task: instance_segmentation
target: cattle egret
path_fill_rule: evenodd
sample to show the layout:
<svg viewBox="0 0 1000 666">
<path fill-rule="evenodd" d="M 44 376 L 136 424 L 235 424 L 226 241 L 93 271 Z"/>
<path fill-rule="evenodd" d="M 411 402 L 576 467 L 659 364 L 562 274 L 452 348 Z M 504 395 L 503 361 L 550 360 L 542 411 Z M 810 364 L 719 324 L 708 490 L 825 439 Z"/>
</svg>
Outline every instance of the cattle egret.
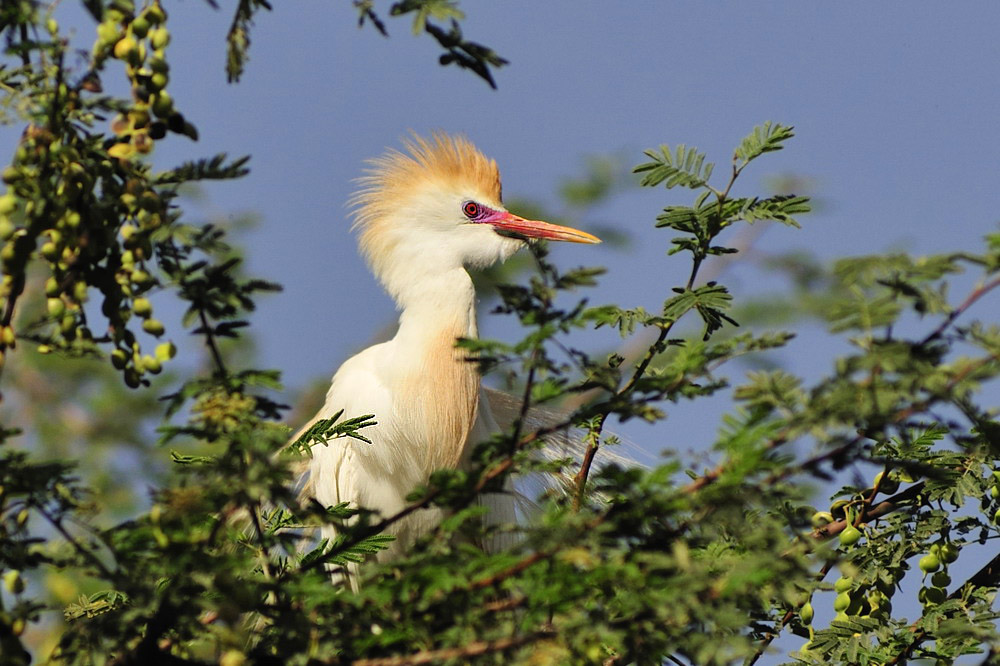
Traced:
<svg viewBox="0 0 1000 666">
<path fill-rule="evenodd" d="M 323 406 L 311 423 L 342 411 L 346 417 L 373 413 L 378 424 L 363 431 L 372 444 L 346 438 L 314 449 L 306 491 L 327 507 L 344 501 L 390 516 L 407 506 L 406 496 L 435 470 L 465 465 L 472 447 L 498 429 L 481 386 L 476 366 L 455 344 L 457 338 L 476 338 L 475 292 L 467 268 L 481 269 L 507 259 L 532 239 L 600 243 L 597 237 L 572 228 L 524 219 L 507 211 L 501 203 L 501 184 L 497 165 L 464 138 L 435 133 L 429 140 L 415 136 L 406 143 L 407 153 L 392 150 L 372 161 L 352 202 L 354 226 L 363 256 L 400 311 L 398 331 L 390 341 L 371 346 L 345 362 L 334 376 Z M 381 561 L 396 557 L 441 520 L 437 509 L 422 509 L 391 525 L 386 531 L 396 537 L 390 549 L 379 554 Z M 495 494 L 485 499 L 494 521 L 514 520 L 513 497 Z"/>
</svg>

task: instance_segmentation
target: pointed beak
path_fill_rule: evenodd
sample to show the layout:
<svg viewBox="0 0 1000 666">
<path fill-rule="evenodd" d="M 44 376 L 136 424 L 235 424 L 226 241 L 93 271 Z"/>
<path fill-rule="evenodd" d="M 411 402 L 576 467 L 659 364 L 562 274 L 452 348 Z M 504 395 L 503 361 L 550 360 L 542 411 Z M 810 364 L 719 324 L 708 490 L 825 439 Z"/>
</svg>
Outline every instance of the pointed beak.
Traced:
<svg viewBox="0 0 1000 666">
<path fill-rule="evenodd" d="M 502 216 L 489 223 L 499 232 L 529 239 L 540 239 L 590 244 L 602 243 L 600 239 L 588 233 L 572 228 L 539 221 L 528 220 L 505 211 Z"/>
</svg>

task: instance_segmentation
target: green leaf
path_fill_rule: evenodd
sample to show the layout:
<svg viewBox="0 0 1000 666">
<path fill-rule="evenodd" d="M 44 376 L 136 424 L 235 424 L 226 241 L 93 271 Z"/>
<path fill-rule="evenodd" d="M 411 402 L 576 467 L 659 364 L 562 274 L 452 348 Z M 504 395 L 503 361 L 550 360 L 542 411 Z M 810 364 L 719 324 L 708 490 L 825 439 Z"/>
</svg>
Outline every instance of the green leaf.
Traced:
<svg viewBox="0 0 1000 666">
<path fill-rule="evenodd" d="M 794 215 L 810 212 L 809 198 L 801 196 L 776 196 L 766 199 L 740 199 L 741 206 L 735 217 L 751 223 L 761 220 L 770 220 L 777 221 L 789 226 L 800 228 L 800 224 L 794 219 Z"/>
<path fill-rule="evenodd" d="M 744 138 L 734 152 L 734 160 L 741 162 L 741 166 L 744 166 L 754 159 L 765 153 L 783 149 L 782 143 L 794 136 L 793 128 L 769 121 L 762 125 L 755 127 L 751 134 Z"/>
<path fill-rule="evenodd" d="M 637 165 L 632 172 L 645 174 L 640 182 L 642 186 L 654 186 L 664 183 L 667 188 L 682 186 L 694 189 L 705 187 L 711 174 L 715 164 L 705 162 L 705 154 L 698 152 L 696 148 L 679 144 L 672 152 L 668 145 L 660 145 L 659 152 L 652 150 L 643 151 L 652 161 Z"/>
</svg>

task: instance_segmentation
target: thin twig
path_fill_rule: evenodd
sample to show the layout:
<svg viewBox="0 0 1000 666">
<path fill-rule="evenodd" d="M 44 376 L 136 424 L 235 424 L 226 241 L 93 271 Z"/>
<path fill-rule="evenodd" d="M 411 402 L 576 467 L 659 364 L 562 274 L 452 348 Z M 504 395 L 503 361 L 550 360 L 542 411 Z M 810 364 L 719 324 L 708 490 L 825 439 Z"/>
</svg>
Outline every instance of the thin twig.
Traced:
<svg viewBox="0 0 1000 666">
<path fill-rule="evenodd" d="M 224 377 L 228 374 L 221 354 L 206 315 L 204 309 L 199 309 L 199 317 L 205 337 L 206 343 L 210 351 L 217 369 L 217 376 Z"/>
<path fill-rule="evenodd" d="M 63 537 L 69 543 L 73 546 L 75 550 L 91 562 L 107 580 L 114 580 L 116 576 L 100 559 L 97 555 L 90 550 L 82 546 L 65 528 L 59 520 L 57 520 L 41 507 L 36 506 L 35 508 Z"/>
<path fill-rule="evenodd" d="M 987 293 L 1000 285 L 1000 276 L 973 290 L 959 306 L 950 312 L 943 322 L 933 331 L 921 341 L 920 345 L 925 345 L 934 340 L 941 337 L 950 325 L 963 313 L 980 298 Z"/>
</svg>

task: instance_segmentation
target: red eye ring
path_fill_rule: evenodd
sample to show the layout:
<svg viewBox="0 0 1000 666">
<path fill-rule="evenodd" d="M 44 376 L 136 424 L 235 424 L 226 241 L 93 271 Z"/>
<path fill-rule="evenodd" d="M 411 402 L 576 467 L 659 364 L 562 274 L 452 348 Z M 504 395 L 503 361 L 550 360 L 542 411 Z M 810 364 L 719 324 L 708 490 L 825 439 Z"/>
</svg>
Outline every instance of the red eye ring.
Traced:
<svg viewBox="0 0 1000 666">
<path fill-rule="evenodd" d="M 482 212 L 481 208 L 477 202 L 469 201 L 463 204 L 463 212 L 468 218 L 473 219 L 479 216 Z"/>
</svg>

